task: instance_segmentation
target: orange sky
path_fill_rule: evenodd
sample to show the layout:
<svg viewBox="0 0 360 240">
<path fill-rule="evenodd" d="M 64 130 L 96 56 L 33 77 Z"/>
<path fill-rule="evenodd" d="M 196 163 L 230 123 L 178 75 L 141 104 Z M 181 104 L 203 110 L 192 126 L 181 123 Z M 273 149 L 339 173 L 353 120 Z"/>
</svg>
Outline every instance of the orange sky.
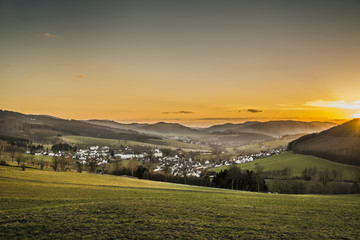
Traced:
<svg viewBox="0 0 360 240">
<path fill-rule="evenodd" d="M 49 114 L 64 118 L 85 119 L 93 118 L 144 122 L 169 121 L 194 125 L 213 124 L 223 122 L 241 122 L 253 119 L 263 121 L 274 119 L 321 120 L 349 119 L 360 115 L 360 7 L 358 1 L 328 1 L 291 3 L 284 1 L 241 2 L 200 1 L 196 3 L 179 3 L 164 1 L 139 2 L 125 1 L 102 3 L 90 0 L 87 6 L 69 1 L 28 3 L 30 2 L 0 2 L 0 27 L 2 34 L 0 41 L 0 109 L 37 114 Z"/>
</svg>

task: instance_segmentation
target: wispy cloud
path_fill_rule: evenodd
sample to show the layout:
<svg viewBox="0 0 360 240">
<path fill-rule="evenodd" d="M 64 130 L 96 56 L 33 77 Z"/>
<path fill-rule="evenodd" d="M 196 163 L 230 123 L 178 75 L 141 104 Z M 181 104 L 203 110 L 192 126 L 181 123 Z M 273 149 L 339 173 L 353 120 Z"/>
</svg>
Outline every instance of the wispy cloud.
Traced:
<svg viewBox="0 0 360 240">
<path fill-rule="evenodd" d="M 239 121 L 248 120 L 251 118 L 200 118 L 196 120 L 214 121 L 224 120 L 227 121 Z"/>
<path fill-rule="evenodd" d="M 58 35 L 47 32 L 43 34 L 43 37 L 50 38 L 54 38 L 58 37 Z"/>
<path fill-rule="evenodd" d="M 321 107 L 334 108 L 349 109 L 356 110 L 360 110 L 360 100 L 354 101 L 355 102 L 337 101 L 328 101 L 318 100 L 316 101 L 310 102 L 306 102 L 305 104 L 306 106 Z"/>
<path fill-rule="evenodd" d="M 189 111 L 178 111 L 174 112 L 163 112 L 163 114 L 192 114 L 195 112 Z"/>
<path fill-rule="evenodd" d="M 248 112 L 254 113 L 258 113 L 263 112 L 262 110 L 258 109 L 247 109 Z"/>
</svg>

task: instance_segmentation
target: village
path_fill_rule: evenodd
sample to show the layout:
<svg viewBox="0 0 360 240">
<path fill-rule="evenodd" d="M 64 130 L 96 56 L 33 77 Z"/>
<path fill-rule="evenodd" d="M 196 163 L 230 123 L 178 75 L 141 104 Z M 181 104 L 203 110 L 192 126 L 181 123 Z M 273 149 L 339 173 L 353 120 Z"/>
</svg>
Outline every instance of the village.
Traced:
<svg viewBox="0 0 360 240">
<path fill-rule="evenodd" d="M 163 172 L 177 176 L 186 176 L 201 177 L 202 173 L 211 169 L 216 168 L 249 162 L 259 159 L 268 157 L 273 155 L 277 155 L 286 150 L 284 149 L 274 149 L 268 152 L 263 151 L 258 153 L 246 155 L 241 155 L 235 158 L 224 160 L 205 160 L 198 157 L 191 157 L 180 149 L 171 154 L 165 154 L 158 148 L 153 148 L 142 151 L 134 151 L 131 147 L 126 146 L 121 150 L 113 149 L 108 146 L 91 146 L 85 149 L 78 149 L 71 154 L 74 161 L 84 165 L 86 165 L 89 159 L 96 160 L 96 165 L 100 166 L 117 162 L 121 162 L 123 160 L 134 160 L 142 164 L 150 162 L 152 166 L 150 170 L 154 172 Z M 65 155 L 67 151 L 61 150 L 56 152 L 50 151 L 36 150 L 33 155 L 46 155 L 52 157 L 60 157 Z M 31 154 L 28 150 L 26 153 Z"/>
</svg>

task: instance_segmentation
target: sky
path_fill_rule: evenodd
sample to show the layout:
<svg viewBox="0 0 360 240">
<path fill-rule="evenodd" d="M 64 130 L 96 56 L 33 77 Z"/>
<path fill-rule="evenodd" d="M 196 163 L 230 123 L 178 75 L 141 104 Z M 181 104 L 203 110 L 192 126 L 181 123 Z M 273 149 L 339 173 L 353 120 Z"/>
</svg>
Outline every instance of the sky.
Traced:
<svg viewBox="0 0 360 240">
<path fill-rule="evenodd" d="M 35 114 L 46 114 L 69 119 L 110 119 L 122 122 L 177 122 L 189 125 L 208 125 L 225 122 L 242 122 L 250 120 L 266 121 L 272 120 L 335 121 L 360 117 L 360 0 L 334 0 L 270 1 L 266 0 L 236 1 L 152 1 L 148 0 L 112 1 L 36 1 L 0 0 L 0 109 Z"/>
</svg>

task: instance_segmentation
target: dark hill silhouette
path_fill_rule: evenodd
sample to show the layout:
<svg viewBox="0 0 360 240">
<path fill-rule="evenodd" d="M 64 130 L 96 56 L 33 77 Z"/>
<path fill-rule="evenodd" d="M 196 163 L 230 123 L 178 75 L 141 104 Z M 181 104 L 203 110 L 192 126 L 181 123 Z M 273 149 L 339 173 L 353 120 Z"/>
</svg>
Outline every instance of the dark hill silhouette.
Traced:
<svg viewBox="0 0 360 240">
<path fill-rule="evenodd" d="M 311 155 L 323 158 L 341 163 L 355 165 L 360 166 L 360 119 L 355 119 L 338 126 L 334 127 L 325 131 L 315 134 L 306 135 L 300 138 L 289 143 L 288 149 L 296 153 Z"/>
</svg>

